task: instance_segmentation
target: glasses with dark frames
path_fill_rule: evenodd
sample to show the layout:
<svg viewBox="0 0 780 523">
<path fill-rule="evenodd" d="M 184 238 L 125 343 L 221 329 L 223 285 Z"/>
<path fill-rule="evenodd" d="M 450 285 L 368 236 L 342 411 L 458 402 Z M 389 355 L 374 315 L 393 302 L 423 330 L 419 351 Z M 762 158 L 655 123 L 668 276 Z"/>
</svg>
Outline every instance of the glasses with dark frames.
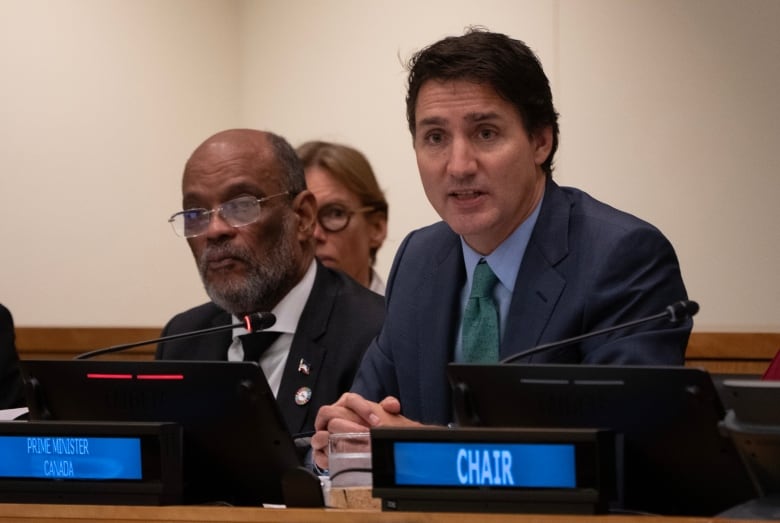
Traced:
<svg viewBox="0 0 780 523">
<path fill-rule="evenodd" d="M 354 214 L 371 212 L 376 209 L 372 206 L 367 206 L 352 210 L 340 204 L 328 204 L 319 208 L 317 215 L 317 220 L 319 224 L 325 231 L 333 233 L 339 232 L 343 230 L 349 225 L 351 218 Z"/>
</svg>

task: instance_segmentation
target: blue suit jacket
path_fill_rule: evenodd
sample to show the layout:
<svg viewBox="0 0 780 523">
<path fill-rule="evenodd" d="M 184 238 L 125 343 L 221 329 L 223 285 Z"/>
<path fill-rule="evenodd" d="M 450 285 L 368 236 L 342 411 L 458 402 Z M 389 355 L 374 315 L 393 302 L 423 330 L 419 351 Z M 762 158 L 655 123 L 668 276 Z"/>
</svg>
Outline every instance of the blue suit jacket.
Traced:
<svg viewBox="0 0 780 523">
<path fill-rule="evenodd" d="M 277 401 L 290 433 L 295 434 L 313 431 L 314 420 L 320 406 L 333 403 L 349 389 L 364 351 L 380 329 L 384 314 L 384 302 L 382 297 L 370 291 L 342 273 L 327 268 L 318 262 L 314 285 L 297 325 L 277 396 Z M 206 335 L 158 344 L 156 359 L 195 360 L 225 360 L 233 336 L 229 330 Z M 170 320 L 162 332 L 163 336 L 224 325 L 231 323 L 231 315 L 210 302 L 179 314 Z M 302 406 L 295 402 L 296 390 L 306 386 L 312 390 L 311 400 Z M 298 365 L 301 358 L 309 363 L 309 374 L 300 372 Z"/>
<path fill-rule="evenodd" d="M 549 180 L 540 213 L 520 267 L 500 349 L 501 359 L 544 343 L 553 342 L 662 312 L 668 305 L 687 298 L 676 256 L 670 242 L 651 224 L 601 203 L 578 189 L 562 188 Z M 404 416 L 426 423 L 444 424 L 452 420 L 450 393 L 445 367 L 451 362 L 460 320 L 460 294 L 466 278 L 459 236 L 444 222 L 409 233 L 399 248 L 387 284 L 385 325 L 366 353 L 352 389 L 375 402 L 390 394 L 399 398 Z M 519 362 L 611 364 L 682 364 L 692 324 L 690 320 L 677 324 L 659 321 L 529 356 Z"/>
</svg>

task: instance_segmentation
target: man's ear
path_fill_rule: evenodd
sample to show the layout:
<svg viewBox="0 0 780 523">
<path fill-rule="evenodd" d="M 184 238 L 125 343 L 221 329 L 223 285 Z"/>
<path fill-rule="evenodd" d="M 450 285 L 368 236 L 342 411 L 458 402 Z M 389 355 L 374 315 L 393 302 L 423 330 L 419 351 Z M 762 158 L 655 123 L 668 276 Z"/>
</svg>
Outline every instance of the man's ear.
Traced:
<svg viewBox="0 0 780 523">
<path fill-rule="evenodd" d="M 531 143 L 534 150 L 534 157 L 536 165 L 541 166 L 546 161 L 550 154 L 553 142 L 553 135 L 552 126 L 547 126 L 540 130 L 533 133 L 531 137 Z"/>
<path fill-rule="evenodd" d="M 308 240 L 313 234 L 316 218 L 317 206 L 315 197 L 310 191 L 304 190 L 295 197 L 292 204 L 293 210 L 298 217 L 298 222 L 296 232 L 300 241 Z"/>
</svg>

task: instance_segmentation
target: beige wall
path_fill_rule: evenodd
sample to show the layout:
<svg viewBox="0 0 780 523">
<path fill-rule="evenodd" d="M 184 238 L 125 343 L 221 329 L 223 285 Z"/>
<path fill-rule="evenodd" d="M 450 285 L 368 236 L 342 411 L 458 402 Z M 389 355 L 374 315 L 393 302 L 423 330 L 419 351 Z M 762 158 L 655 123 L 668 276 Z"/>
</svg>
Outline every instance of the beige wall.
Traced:
<svg viewBox="0 0 780 523">
<path fill-rule="evenodd" d="M 180 178 L 183 162 L 196 144 L 214 130 L 235 125 L 239 119 L 238 85 L 240 77 L 239 5 L 233 2 L 149 0 L 0 0 L 0 157 L 2 161 L 0 189 L 0 300 L 13 311 L 17 325 L 161 325 L 173 312 L 205 299 L 187 248 L 173 234 L 165 220 L 180 207 Z"/>
<path fill-rule="evenodd" d="M 777 165 L 780 75 L 779 2 L 772 0 L 587 0 L 426 1 L 334 0 L 197 1 L 191 0 L 0 0 L 0 156 L 3 162 L 0 185 L 0 300 L 11 308 L 19 325 L 162 325 L 173 313 L 206 300 L 186 245 L 170 231 L 165 218 L 178 208 L 181 166 L 192 149 L 211 132 L 236 125 L 270 129 L 287 136 L 294 145 L 312 138 L 338 140 L 357 146 L 368 155 L 390 200 L 390 234 L 377 260 L 379 272 L 387 274 L 395 249 L 408 231 L 437 219 L 421 191 L 404 116 L 404 59 L 417 48 L 476 23 L 525 40 L 537 51 L 552 81 L 562 125 L 562 138 L 555 175 L 560 183 L 580 186 L 602 199 L 656 223 L 676 245 L 690 295 L 702 304 L 696 330 L 780 330 L 780 246 Z"/>
</svg>

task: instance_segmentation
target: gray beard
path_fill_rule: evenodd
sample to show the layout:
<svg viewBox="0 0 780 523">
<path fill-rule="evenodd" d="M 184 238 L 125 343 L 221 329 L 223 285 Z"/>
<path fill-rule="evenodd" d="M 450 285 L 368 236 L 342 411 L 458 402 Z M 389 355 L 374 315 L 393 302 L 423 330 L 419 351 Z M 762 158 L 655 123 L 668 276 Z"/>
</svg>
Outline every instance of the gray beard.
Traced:
<svg viewBox="0 0 780 523">
<path fill-rule="evenodd" d="M 293 232 L 285 231 L 281 236 L 283 241 L 267 253 L 264 259 L 260 259 L 255 253 L 249 250 L 222 244 L 207 245 L 198 262 L 198 269 L 206 291 L 211 300 L 220 307 L 238 317 L 255 312 L 270 311 L 289 291 L 297 283 L 295 247 L 295 237 Z M 236 278 L 226 282 L 213 283 L 208 280 L 205 260 L 208 254 L 215 251 L 234 257 L 245 262 L 249 268 L 245 278 Z"/>
</svg>

